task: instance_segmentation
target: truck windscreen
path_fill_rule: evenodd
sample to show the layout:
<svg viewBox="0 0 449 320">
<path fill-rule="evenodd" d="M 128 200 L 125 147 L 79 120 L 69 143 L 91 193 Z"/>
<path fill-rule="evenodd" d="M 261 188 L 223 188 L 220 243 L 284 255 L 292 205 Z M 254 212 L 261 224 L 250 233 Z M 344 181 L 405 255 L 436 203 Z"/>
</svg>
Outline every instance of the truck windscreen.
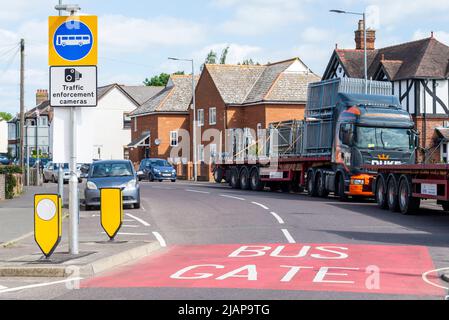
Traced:
<svg viewBox="0 0 449 320">
<path fill-rule="evenodd" d="M 406 129 L 392 128 L 359 127 L 358 127 L 357 126 L 355 138 L 355 144 L 357 148 L 364 149 L 376 149 L 393 150 L 404 151 L 413 150 L 414 148 L 410 130 Z"/>
</svg>

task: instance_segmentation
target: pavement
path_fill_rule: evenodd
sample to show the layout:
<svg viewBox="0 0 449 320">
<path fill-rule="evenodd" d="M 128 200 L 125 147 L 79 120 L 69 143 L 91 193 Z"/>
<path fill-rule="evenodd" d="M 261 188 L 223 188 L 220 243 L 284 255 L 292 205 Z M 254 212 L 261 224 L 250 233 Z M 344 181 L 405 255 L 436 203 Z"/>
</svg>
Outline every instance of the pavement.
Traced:
<svg viewBox="0 0 449 320">
<path fill-rule="evenodd" d="M 176 182 L 156 183 L 143 182 L 141 186 L 142 207 L 138 210 L 125 210 L 127 220 L 117 241 L 157 241 L 161 248 L 147 256 L 98 273 L 82 276 L 76 286 L 57 278 L 0 278 L 0 299 L 159 299 L 180 300 L 251 299 L 260 300 L 298 299 L 405 300 L 443 300 L 448 293 L 449 284 L 439 278 L 449 269 L 449 215 L 433 202 L 425 202 L 421 211 L 410 217 L 378 209 L 371 201 L 342 203 L 335 199 L 312 199 L 305 195 L 231 190 L 226 184 Z M 94 235 L 82 251 L 97 251 L 88 246 L 102 238 L 95 211 L 82 212 L 80 231 L 92 224 L 90 234 Z"/>
</svg>

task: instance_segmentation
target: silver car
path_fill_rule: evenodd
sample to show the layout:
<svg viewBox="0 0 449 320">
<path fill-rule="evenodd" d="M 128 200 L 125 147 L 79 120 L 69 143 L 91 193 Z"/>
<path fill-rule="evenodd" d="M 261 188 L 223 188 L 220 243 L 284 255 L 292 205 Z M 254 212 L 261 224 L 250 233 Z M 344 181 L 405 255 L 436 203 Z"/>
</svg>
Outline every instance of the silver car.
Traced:
<svg viewBox="0 0 449 320">
<path fill-rule="evenodd" d="M 44 167 L 43 172 L 43 177 L 44 183 L 51 181 L 55 183 L 57 183 L 59 178 L 59 164 L 51 162 L 50 162 Z M 67 163 L 63 164 L 63 181 L 64 183 L 68 183 L 70 178 L 70 171 L 69 166 Z M 78 164 L 77 167 L 77 172 L 78 181 L 81 182 L 81 173 L 80 169 L 82 164 Z"/>
<path fill-rule="evenodd" d="M 93 163 L 90 167 L 84 192 L 86 210 L 90 210 L 91 208 L 100 206 L 100 189 L 105 188 L 121 188 L 123 193 L 123 205 L 133 205 L 134 209 L 140 208 L 140 186 L 138 180 L 137 174 L 133 167 L 132 163 L 128 160 L 109 160 L 107 161 L 98 161 Z"/>
</svg>

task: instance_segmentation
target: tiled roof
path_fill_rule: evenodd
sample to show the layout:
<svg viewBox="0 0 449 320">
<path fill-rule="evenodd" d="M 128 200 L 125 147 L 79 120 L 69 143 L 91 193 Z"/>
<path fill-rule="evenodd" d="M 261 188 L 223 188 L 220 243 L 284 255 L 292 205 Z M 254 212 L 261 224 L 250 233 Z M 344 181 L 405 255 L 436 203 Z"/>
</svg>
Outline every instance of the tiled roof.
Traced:
<svg viewBox="0 0 449 320">
<path fill-rule="evenodd" d="M 130 114 L 133 116 L 147 114 L 157 112 L 187 112 L 192 98 L 192 79 L 191 75 L 172 75 L 167 86 L 161 91 L 144 103 Z M 198 76 L 196 76 L 196 83 L 198 80 Z"/>
<path fill-rule="evenodd" d="M 148 86 L 127 86 L 121 85 L 120 87 L 130 96 L 140 105 L 147 101 L 158 93 L 164 89 L 164 87 Z"/>
<path fill-rule="evenodd" d="M 369 55 L 368 63 L 369 65 L 368 76 L 371 77 L 383 66 L 392 81 L 408 79 L 424 78 L 437 79 L 449 78 L 449 47 L 435 39 L 434 37 L 424 39 L 405 43 L 376 50 L 368 51 Z M 335 52 L 343 65 L 347 72 L 348 76 L 358 78 L 364 78 L 363 50 L 343 50 L 337 49 Z M 402 62 L 400 66 L 398 62 Z"/>
<path fill-rule="evenodd" d="M 310 82 L 319 81 L 319 77 L 309 70 L 305 72 L 291 71 L 287 71 L 295 62 L 300 61 L 297 57 L 289 60 L 260 66 L 230 65 L 205 65 L 212 78 L 222 98 L 226 104 L 231 104 L 240 105 L 271 101 L 276 102 L 303 102 L 307 100 L 307 87 Z"/>
</svg>

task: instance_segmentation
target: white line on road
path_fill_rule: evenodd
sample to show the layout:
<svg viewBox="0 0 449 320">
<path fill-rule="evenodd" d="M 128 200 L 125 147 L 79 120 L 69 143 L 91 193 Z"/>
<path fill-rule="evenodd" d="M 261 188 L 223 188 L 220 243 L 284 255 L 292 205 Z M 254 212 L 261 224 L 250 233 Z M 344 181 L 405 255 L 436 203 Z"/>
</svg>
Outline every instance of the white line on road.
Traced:
<svg viewBox="0 0 449 320">
<path fill-rule="evenodd" d="M 127 213 L 126 215 L 131 218 L 139 222 L 143 225 L 148 227 L 151 226 L 148 222 L 145 221 L 140 218 L 139 218 Z"/>
<path fill-rule="evenodd" d="M 434 283 L 428 279 L 429 275 L 433 273 L 438 273 L 442 271 L 449 271 L 449 268 L 440 268 L 442 269 L 437 269 L 433 270 L 423 273 L 422 277 L 423 281 L 424 281 L 428 284 L 439 288 L 449 290 L 449 287 L 447 287 L 441 286 L 435 283 Z"/>
<path fill-rule="evenodd" d="M 274 216 L 279 223 L 279 224 L 283 224 L 285 223 L 283 219 L 276 213 L 274 212 L 270 212 L 270 214 Z"/>
<path fill-rule="evenodd" d="M 153 234 L 159 242 L 161 246 L 162 247 L 166 247 L 167 245 L 163 237 L 157 232 L 153 232 Z"/>
<path fill-rule="evenodd" d="M 9 289 L 7 287 L 0 285 L 0 291 L 5 289 Z"/>
<path fill-rule="evenodd" d="M 243 201 L 247 200 L 246 199 L 234 196 L 226 195 L 219 195 L 222 197 L 233 199 Z"/>
<path fill-rule="evenodd" d="M 282 229 L 282 231 L 285 236 L 290 244 L 292 244 L 296 243 L 296 242 L 291 235 L 287 229 Z"/>
<path fill-rule="evenodd" d="M 185 189 L 185 191 L 194 193 L 209 194 L 211 193 L 209 192 L 201 191 L 189 189 Z"/>
<path fill-rule="evenodd" d="M 31 289 L 41 287 L 49 286 L 54 285 L 71 282 L 79 281 L 83 279 L 84 278 L 76 277 L 78 278 L 73 278 L 57 281 L 45 283 L 30 285 L 18 287 L 2 290 L 0 290 L 0 294 L 2 293 L 6 293 L 18 291 L 27 289 Z"/>
<path fill-rule="evenodd" d="M 256 205 L 266 210 L 268 210 L 270 209 L 266 206 L 257 202 L 252 202 L 252 204 Z"/>
<path fill-rule="evenodd" d="M 127 228 L 139 228 L 139 226 L 135 225 L 122 225 L 122 227 Z"/>
</svg>

